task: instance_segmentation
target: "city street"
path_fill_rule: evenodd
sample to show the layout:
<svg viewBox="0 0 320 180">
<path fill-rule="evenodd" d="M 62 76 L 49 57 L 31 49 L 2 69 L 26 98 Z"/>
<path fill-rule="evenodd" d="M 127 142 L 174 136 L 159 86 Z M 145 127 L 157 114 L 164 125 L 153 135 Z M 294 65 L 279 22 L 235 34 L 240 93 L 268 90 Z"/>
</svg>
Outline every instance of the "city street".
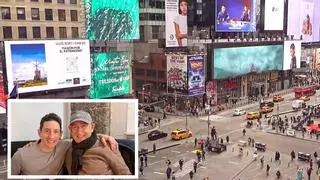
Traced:
<svg viewBox="0 0 320 180">
<path fill-rule="evenodd" d="M 229 109 L 216 115 L 209 116 L 210 122 L 210 127 L 215 126 L 219 138 L 223 138 L 226 144 L 225 136 L 229 136 L 230 140 L 226 151 L 219 154 L 211 152 L 207 152 L 205 161 L 199 163 L 197 173 L 195 173 L 194 179 L 202 179 L 205 177 L 212 177 L 215 179 L 253 179 L 275 179 L 277 170 L 280 170 L 283 179 L 296 179 L 297 168 L 303 168 L 304 177 L 307 178 L 306 170 L 308 163 L 295 160 L 291 162 L 290 155 L 291 151 L 307 153 L 312 155 L 316 151 L 320 154 L 320 141 L 313 138 L 305 137 L 305 139 L 286 136 L 281 134 L 274 134 L 262 116 L 262 129 L 256 127 L 255 122 L 252 128 L 246 128 L 247 134 L 243 136 L 242 131 L 245 127 L 247 121 L 245 115 L 233 117 L 232 114 L 233 110 Z M 157 149 L 175 144 L 180 144 L 180 145 L 157 151 L 156 154 L 148 153 L 148 166 L 144 170 L 144 175 L 140 178 L 145 179 L 155 178 L 158 179 L 166 179 L 166 160 L 170 160 L 177 179 L 189 179 L 189 171 L 193 170 L 193 161 L 197 160 L 196 155 L 191 152 L 194 148 L 194 138 L 206 138 L 208 133 L 208 116 L 196 117 L 188 116 L 186 123 L 186 117 L 178 117 L 170 116 L 168 119 L 162 120 L 160 129 L 168 133 L 168 137 L 153 141 L 147 140 L 147 133 L 139 136 L 139 148 L 147 148 L 150 152 L 155 142 Z M 255 162 L 253 157 L 254 147 L 245 147 L 243 156 L 239 156 L 238 140 L 247 141 L 248 137 L 252 138 L 257 142 L 265 143 L 267 146 L 267 152 L 258 152 L 259 157 Z M 187 123 L 188 128 L 193 132 L 193 137 L 177 141 L 170 140 L 170 132 L 178 128 L 185 128 Z M 285 100 L 279 103 L 279 111 L 280 113 L 292 110 L 291 106 L 292 104 L 293 94 L 284 95 Z M 241 108 L 247 112 L 254 111 L 258 111 L 258 103 L 246 105 Z M 275 162 L 274 157 L 276 151 L 280 152 L 281 156 L 280 161 Z M 184 159 L 184 166 L 182 170 L 179 170 L 178 160 Z M 289 118 L 294 115 L 300 115 L 301 111 L 286 114 Z M 264 155 L 264 165 L 262 169 L 259 158 Z M 269 176 L 266 175 L 266 165 L 269 164 L 270 168 Z M 275 102 L 274 111 L 267 116 L 277 113 L 277 106 Z M 316 172 L 314 169 L 311 180 L 317 178 Z M 312 104 L 315 102 L 314 97 L 306 104 Z"/>
</svg>

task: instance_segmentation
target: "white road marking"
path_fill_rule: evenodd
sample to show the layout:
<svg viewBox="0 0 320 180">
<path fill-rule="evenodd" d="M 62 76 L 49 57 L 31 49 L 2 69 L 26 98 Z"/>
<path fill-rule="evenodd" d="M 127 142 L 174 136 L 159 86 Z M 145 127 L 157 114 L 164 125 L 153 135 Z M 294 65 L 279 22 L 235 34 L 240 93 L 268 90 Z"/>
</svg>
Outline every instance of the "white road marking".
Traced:
<svg viewBox="0 0 320 180">
<path fill-rule="evenodd" d="M 238 162 L 230 161 L 227 162 L 231 164 L 238 165 L 239 163 Z"/>
<path fill-rule="evenodd" d="M 164 175 L 166 173 L 157 172 L 153 172 L 156 174 Z"/>
<path fill-rule="evenodd" d="M 180 151 L 171 150 L 171 152 L 177 153 L 180 154 Z"/>
<path fill-rule="evenodd" d="M 154 163 L 149 163 L 149 165 L 153 165 L 161 162 L 164 160 L 159 160 L 161 161 L 152 162 Z"/>
<path fill-rule="evenodd" d="M 153 157 L 152 158 L 157 156 L 149 155 L 147 156 L 149 157 Z"/>
</svg>

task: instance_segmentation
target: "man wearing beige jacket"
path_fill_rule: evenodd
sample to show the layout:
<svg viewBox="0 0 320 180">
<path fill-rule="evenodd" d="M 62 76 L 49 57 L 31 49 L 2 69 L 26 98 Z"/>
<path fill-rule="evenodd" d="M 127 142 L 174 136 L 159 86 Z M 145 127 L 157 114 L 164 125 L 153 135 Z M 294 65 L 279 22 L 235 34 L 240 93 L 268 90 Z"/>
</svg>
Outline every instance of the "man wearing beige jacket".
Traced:
<svg viewBox="0 0 320 180">
<path fill-rule="evenodd" d="M 95 129 L 95 125 L 90 114 L 86 112 L 82 111 L 78 111 L 71 115 L 71 118 L 69 128 L 73 141 L 72 142 L 72 148 L 69 149 L 67 153 L 65 162 L 69 175 L 131 175 L 131 173 L 119 151 L 113 151 L 108 147 L 103 146 L 96 134 L 94 130 Z"/>
</svg>

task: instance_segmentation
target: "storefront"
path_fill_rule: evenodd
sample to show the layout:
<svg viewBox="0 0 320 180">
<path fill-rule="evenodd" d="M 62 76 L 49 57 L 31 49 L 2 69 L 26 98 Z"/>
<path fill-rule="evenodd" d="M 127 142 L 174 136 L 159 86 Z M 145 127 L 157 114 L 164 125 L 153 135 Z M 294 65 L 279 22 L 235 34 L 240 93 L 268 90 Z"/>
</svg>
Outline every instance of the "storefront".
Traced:
<svg viewBox="0 0 320 180">
<path fill-rule="evenodd" d="M 217 96 L 218 102 L 218 104 L 232 103 L 233 102 L 241 97 L 241 77 L 236 77 L 238 78 L 234 78 L 225 80 L 217 80 L 217 90 L 218 98 Z"/>
</svg>

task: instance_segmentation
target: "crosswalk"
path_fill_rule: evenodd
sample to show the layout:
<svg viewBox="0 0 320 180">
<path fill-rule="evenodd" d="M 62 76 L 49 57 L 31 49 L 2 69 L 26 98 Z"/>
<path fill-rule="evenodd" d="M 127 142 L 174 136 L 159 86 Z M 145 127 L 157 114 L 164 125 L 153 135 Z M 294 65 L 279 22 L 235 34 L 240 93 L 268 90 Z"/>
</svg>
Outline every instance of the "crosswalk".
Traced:
<svg viewBox="0 0 320 180">
<path fill-rule="evenodd" d="M 7 171 L 7 165 L 3 166 L 0 166 L 0 174 L 5 174 Z"/>
<path fill-rule="evenodd" d="M 209 118 L 210 121 L 216 121 L 214 122 L 218 121 L 221 121 L 225 119 L 226 119 L 226 117 L 217 115 L 210 115 Z M 201 116 L 200 119 L 204 121 L 208 121 L 208 116 Z"/>
</svg>

